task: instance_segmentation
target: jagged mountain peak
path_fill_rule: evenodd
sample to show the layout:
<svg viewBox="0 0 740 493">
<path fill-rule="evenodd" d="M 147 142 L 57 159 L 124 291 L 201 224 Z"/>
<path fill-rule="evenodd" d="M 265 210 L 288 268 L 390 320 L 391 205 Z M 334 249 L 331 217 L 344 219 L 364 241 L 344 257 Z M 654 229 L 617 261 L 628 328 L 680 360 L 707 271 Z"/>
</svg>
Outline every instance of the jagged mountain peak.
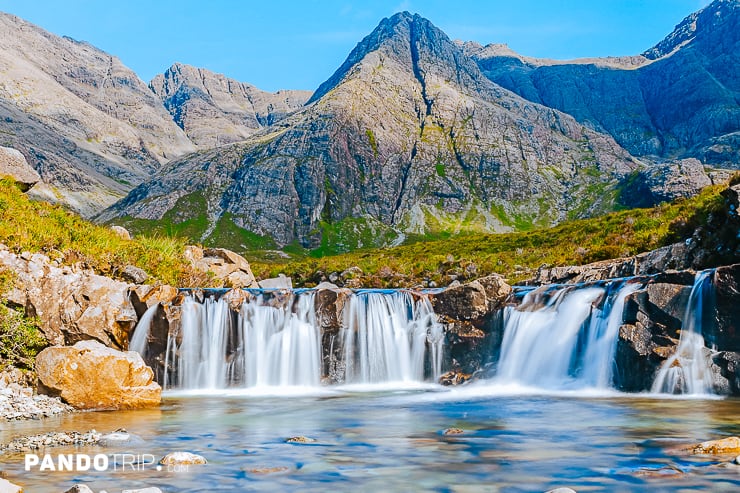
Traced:
<svg viewBox="0 0 740 493">
<path fill-rule="evenodd" d="M 717 29 L 728 23 L 728 17 L 740 15 L 740 0 L 715 0 L 702 10 L 692 13 L 681 21 L 668 36 L 653 47 L 643 53 L 642 56 L 651 60 L 655 60 L 669 55 L 692 42 L 696 37 Z"/>
<path fill-rule="evenodd" d="M 473 78 L 483 78 L 476 65 L 463 54 L 462 49 L 430 21 L 422 16 L 404 11 L 383 19 L 371 33 L 358 43 L 344 62 L 329 79 L 320 85 L 308 102 L 311 103 L 320 99 L 336 87 L 349 75 L 353 73 L 353 68 L 359 64 L 371 53 L 380 52 L 386 57 L 392 57 L 411 70 L 419 70 L 421 60 L 433 60 L 436 68 L 447 72 L 445 76 L 451 79 L 458 79 L 466 75 Z"/>
</svg>

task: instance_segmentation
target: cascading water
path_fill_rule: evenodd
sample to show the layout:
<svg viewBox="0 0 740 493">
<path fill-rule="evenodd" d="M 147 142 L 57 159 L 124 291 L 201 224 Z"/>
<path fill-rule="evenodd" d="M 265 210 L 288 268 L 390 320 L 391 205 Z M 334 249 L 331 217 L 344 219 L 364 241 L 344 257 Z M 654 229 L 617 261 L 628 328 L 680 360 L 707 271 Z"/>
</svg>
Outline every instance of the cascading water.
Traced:
<svg viewBox="0 0 740 493">
<path fill-rule="evenodd" d="M 191 294 L 183 303 L 179 333 L 169 335 L 165 356 L 164 388 L 213 389 L 232 387 L 303 386 L 319 386 L 322 378 L 322 353 L 320 324 L 316 320 L 314 291 L 278 295 L 261 294 L 248 297 L 237 312 L 231 309 L 227 300 L 208 297 L 201 303 Z M 416 299 L 408 292 L 361 291 L 350 295 L 345 304 L 345 328 L 337 341 L 341 346 L 342 367 L 347 369 L 342 379 L 348 383 L 421 382 L 427 377 L 436 380 L 441 373 L 444 334 L 442 325 L 438 323 L 429 299 L 423 296 Z M 138 351 L 146 352 L 146 335 L 139 336 L 138 329 L 135 336 Z"/>
<path fill-rule="evenodd" d="M 428 351 L 431 376 L 435 382 L 441 373 L 441 366 L 444 334 L 442 326 L 437 321 L 430 302 L 425 296 L 416 301 L 410 293 L 401 291 L 391 293 L 361 292 L 352 296 L 349 308 L 345 313 L 345 328 L 342 335 L 346 383 L 413 382 L 424 381 L 426 357 Z"/>
<path fill-rule="evenodd" d="M 160 305 L 157 303 L 147 309 L 137 324 L 129 344 L 129 350 L 138 352 L 143 358 L 147 357 L 148 340 L 150 334 L 152 321 Z"/>
<path fill-rule="evenodd" d="M 705 301 L 713 287 L 712 282 L 713 270 L 697 272 L 682 322 L 682 326 L 678 345 L 674 354 L 664 362 L 657 374 L 651 391 L 659 393 L 686 394 L 700 395 L 713 393 L 713 380 L 704 339 L 702 323 Z"/>
<path fill-rule="evenodd" d="M 263 295 L 243 303 L 235 318 L 227 301 L 209 298 L 200 304 L 190 295 L 183 304 L 179 344 L 176 337 L 169 337 L 166 359 L 169 367 L 165 377 L 165 388 L 172 385 L 185 389 L 212 389 L 232 386 L 245 387 L 272 386 L 311 386 L 320 384 L 320 337 L 313 310 L 313 294 L 291 295 L 289 299 L 271 304 Z"/>
<path fill-rule="evenodd" d="M 542 307 L 538 298 L 543 295 L 541 289 L 526 293 L 520 308 L 507 307 L 504 316 L 505 325 L 500 358 L 497 366 L 496 380 L 554 389 L 591 387 L 606 388 L 611 386 L 616 343 L 626 296 L 640 288 L 638 283 L 615 282 L 604 286 L 574 287 L 552 287 Z"/>
</svg>

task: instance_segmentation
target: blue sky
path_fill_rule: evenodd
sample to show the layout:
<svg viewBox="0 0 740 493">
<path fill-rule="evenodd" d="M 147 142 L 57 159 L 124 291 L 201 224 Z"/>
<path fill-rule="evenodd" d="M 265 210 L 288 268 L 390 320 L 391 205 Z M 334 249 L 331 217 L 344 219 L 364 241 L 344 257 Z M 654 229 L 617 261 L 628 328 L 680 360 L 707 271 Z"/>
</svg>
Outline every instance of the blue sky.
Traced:
<svg viewBox="0 0 740 493">
<path fill-rule="evenodd" d="M 482 43 L 507 43 L 514 50 L 525 55 L 561 59 L 578 57 L 637 54 L 654 45 L 688 14 L 707 5 L 709 0 L 392 0 L 352 2 L 339 0 L 261 1 L 126 0 L 110 2 L 95 0 L 0 0 L 0 10 L 15 14 L 54 33 L 87 41 L 118 57 L 146 82 L 176 61 L 206 68 L 271 91 L 283 88 L 314 89 L 337 68 L 355 45 L 376 26 L 381 19 L 405 9 L 425 16 L 454 39 L 473 40 Z"/>
</svg>

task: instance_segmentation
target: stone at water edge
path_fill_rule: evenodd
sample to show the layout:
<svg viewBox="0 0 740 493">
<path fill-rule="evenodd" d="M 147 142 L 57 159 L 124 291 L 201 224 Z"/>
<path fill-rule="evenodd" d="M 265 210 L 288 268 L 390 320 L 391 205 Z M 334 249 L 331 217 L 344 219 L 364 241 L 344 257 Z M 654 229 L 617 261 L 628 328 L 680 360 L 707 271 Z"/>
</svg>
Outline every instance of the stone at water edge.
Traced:
<svg viewBox="0 0 740 493">
<path fill-rule="evenodd" d="M 0 493 L 23 493 L 23 488 L 7 480 L 0 478 Z"/>
<path fill-rule="evenodd" d="M 207 460 L 202 456 L 188 452 L 173 452 L 164 456 L 158 463 L 162 465 L 200 465 L 207 464 Z"/>
<path fill-rule="evenodd" d="M 36 370 L 39 377 L 39 390 L 60 397 L 66 402 L 79 409 L 132 409 L 159 406 L 161 399 L 161 388 L 153 379 L 153 371 L 144 362 L 140 355 L 134 352 L 122 352 L 107 347 L 96 341 L 82 341 L 71 347 L 63 347 L 57 346 L 44 349 L 36 358 Z"/>
<path fill-rule="evenodd" d="M 722 439 L 706 441 L 692 447 L 690 449 L 693 454 L 727 454 L 740 452 L 740 438 L 736 437 L 728 437 Z"/>
<path fill-rule="evenodd" d="M 72 487 L 64 492 L 65 493 L 94 493 L 94 492 L 91 488 L 84 484 L 77 484 Z"/>
</svg>

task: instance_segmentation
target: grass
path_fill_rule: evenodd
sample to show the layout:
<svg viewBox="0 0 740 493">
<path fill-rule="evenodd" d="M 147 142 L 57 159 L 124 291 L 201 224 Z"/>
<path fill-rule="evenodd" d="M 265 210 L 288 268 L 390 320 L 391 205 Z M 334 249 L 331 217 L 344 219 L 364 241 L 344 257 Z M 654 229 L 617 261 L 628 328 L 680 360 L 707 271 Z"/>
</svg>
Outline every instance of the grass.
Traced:
<svg viewBox="0 0 740 493">
<path fill-rule="evenodd" d="M 124 240 L 108 227 L 93 224 L 59 206 L 31 201 L 8 179 L 0 179 L 0 241 L 18 254 L 23 251 L 40 252 L 68 264 L 80 262 L 85 266 L 94 269 L 96 273 L 117 277 L 127 265 L 134 265 L 143 269 L 151 276 L 152 280 L 179 286 L 193 286 L 206 283 L 207 279 L 204 275 L 193 270 L 182 255 L 184 247 L 189 243 L 186 239 L 158 234 L 150 235 L 138 235 L 134 240 Z"/>
<path fill-rule="evenodd" d="M 714 186 L 706 189 L 697 196 L 650 208 L 619 211 L 599 217 L 569 221 L 552 228 L 502 234 L 463 234 L 453 238 L 430 241 L 422 241 L 391 248 L 360 250 L 345 254 L 318 258 L 300 258 L 281 264 L 253 262 L 252 267 L 257 276 L 268 277 L 283 273 L 291 277 L 297 285 L 311 286 L 321 281 L 321 275 L 341 271 L 357 265 L 364 272 L 363 285 L 378 287 L 405 287 L 417 285 L 424 281 L 433 281 L 440 285 L 445 285 L 455 278 L 462 280 L 497 273 L 504 275 L 511 283 L 527 279 L 541 265 L 573 265 L 628 256 L 660 247 L 686 238 L 713 213 L 720 211 L 725 204 L 719 193 L 725 186 Z"/>
</svg>

